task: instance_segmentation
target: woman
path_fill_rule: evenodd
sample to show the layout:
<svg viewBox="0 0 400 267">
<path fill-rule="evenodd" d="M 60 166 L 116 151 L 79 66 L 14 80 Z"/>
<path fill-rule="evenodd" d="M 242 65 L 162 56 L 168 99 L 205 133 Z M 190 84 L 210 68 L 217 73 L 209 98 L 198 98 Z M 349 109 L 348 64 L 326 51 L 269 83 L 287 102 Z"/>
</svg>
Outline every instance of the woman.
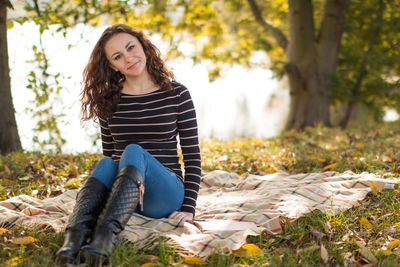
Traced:
<svg viewBox="0 0 400 267">
<path fill-rule="evenodd" d="M 84 87 L 82 95 L 83 120 L 98 119 L 100 123 L 104 158 L 98 164 L 79 192 L 76 204 L 70 217 L 66 230 L 64 244 L 57 253 L 57 258 L 62 261 L 73 262 L 79 252 L 87 257 L 98 259 L 107 259 L 112 251 L 116 235 L 121 232 L 134 211 L 149 217 L 156 218 L 166 217 L 182 221 L 193 221 L 201 173 L 201 163 L 195 110 L 188 90 L 182 85 L 174 81 L 174 75 L 167 70 L 158 50 L 142 32 L 138 32 L 126 25 L 118 24 L 106 29 L 93 49 L 89 62 L 84 71 Z M 184 177 L 177 153 L 177 136 L 182 150 L 184 166 Z"/>
</svg>

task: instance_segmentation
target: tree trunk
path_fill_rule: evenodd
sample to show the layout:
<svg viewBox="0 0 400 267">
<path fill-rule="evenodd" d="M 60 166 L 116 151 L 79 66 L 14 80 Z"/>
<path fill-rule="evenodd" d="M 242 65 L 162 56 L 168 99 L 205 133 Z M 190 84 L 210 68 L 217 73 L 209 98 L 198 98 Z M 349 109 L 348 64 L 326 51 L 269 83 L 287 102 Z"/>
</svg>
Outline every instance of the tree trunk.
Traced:
<svg viewBox="0 0 400 267">
<path fill-rule="evenodd" d="M 10 81 L 8 59 L 7 34 L 7 6 L 9 6 L 8 0 L 0 0 L 0 112 L 1 116 L 0 123 L 0 153 L 4 154 L 15 151 L 21 150 L 21 145 L 18 133 L 15 117 L 15 112 L 12 100 Z"/>
<path fill-rule="evenodd" d="M 315 37 L 315 33 L 313 15 L 313 6 L 311 0 L 289 0 L 289 44 L 286 51 L 288 60 L 285 70 L 288 76 L 290 91 L 290 98 L 291 102 L 289 115 L 285 129 L 301 129 L 307 126 L 313 126 L 318 123 L 322 122 L 326 125 L 330 126 L 330 107 L 335 73 L 340 42 L 344 27 L 344 18 L 348 0 L 326 0 L 324 6 L 323 14 L 321 20 L 319 32 Z"/>
</svg>

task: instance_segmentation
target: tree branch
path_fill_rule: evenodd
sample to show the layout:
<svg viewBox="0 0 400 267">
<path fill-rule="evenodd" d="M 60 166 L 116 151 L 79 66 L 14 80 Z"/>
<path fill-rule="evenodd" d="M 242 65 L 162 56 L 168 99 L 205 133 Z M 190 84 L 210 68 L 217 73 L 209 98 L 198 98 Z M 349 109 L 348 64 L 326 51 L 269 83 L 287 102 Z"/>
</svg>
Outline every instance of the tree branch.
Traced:
<svg viewBox="0 0 400 267">
<path fill-rule="evenodd" d="M 279 46 L 286 50 L 288 44 L 288 40 L 284 34 L 280 29 L 273 25 L 267 22 L 263 17 L 261 11 L 255 1 L 256 0 L 247 0 L 250 6 L 252 12 L 257 22 L 263 27 L 265 31 L 273 36 L 276 40 Z"/>
<path fill-rule="evenodd" d="M 351 91 L 351 98 L 347 105 L 345 114 L 339 124 L 342 128 L 346 128 L 348 124 L 352 111 L 355 105 L 359 98 L 360 93 L 363 80 L 368 73 L 367 69 L 367 65 L 369 62 L 370 57 L 373 52 L 373 47 L 378 39 L 383 25 L 383 13 L 385 8 L 383 0 L 378 0 L 378 7 L 379 7 L 376 19 L 375 29 L 371 33 L 369 41 L 367 50 L 364 52 L 362 60 L 360 66 L 357 79 Z"/>
<path fill-rule="evenodd" d="M 0 0 L 0 5 L 3 5 L 1 6 L 5 5 L 5 6 L 10 8 L 13 9 L 14 9 L 13 6 L 9 0 Z"/>
</svg>

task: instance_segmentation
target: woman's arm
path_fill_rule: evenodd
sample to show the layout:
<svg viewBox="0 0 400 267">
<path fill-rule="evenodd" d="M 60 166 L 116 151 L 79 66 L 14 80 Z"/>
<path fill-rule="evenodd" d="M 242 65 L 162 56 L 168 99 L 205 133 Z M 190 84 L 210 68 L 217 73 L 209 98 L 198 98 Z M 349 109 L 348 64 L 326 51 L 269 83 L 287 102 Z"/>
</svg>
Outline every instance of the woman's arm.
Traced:
<svg viewBox="0 0 400 267">
<path fill-rule="evenodd" d="M 182 151 L 185 173 L 184 177 L 185 195 L 181 210 L 183 212 L 192 213 L 194 217 L 195 212 L 196 202 L 200 184 L 201 174 L 201 160 L 198 136 L 197 122 L 195 109 L 189 91 L 181 85 L 179 89 L 178 118 L 177 122 L 179 135 L 180 144 Z"/>
<path fill-rule="evenodd" d="M 101 138 L 102 142 L 103 154 L 105 157 L 112 157 L 112 156 L 114 152 L 114 141 L 111 134 L 110 130 L 108 126 L 108 122 L 104 120 L 100 119 L 99 119 L 101 131 Z"/>
</svg>

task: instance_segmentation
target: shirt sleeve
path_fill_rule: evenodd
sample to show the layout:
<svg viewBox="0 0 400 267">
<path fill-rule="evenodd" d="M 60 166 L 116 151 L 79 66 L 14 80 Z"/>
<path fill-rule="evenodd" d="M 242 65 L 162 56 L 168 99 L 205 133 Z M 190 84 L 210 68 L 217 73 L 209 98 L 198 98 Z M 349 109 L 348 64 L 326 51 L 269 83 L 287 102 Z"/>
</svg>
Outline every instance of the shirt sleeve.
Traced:
<svg viewBox="0 0 400 267">
<path fill-rule="evenodd" d="M 185 195 L 181 210 L 195 214 L 196 202 L 200 185 L 201 175 L 201 159 L 198 136 L 198 129 L 195 109 L 189 92 L 184 86 L 179 95 L 178 114 L 178 121 L 177 121 L 180 144 L 182 151 L 185 174 L 184 175 L 184 179 Z"/>
<path fill-rule="evenodd" d="M 99 118 L 100 125 L 101 131 L 101 138 L 102 142 L 103 154 L 105 157 L 112 157 L 112 156 L 114 152 L 114 141 L 111 134 L 108 124 L 108 122 L 104 120 Z"/>
</svg>

